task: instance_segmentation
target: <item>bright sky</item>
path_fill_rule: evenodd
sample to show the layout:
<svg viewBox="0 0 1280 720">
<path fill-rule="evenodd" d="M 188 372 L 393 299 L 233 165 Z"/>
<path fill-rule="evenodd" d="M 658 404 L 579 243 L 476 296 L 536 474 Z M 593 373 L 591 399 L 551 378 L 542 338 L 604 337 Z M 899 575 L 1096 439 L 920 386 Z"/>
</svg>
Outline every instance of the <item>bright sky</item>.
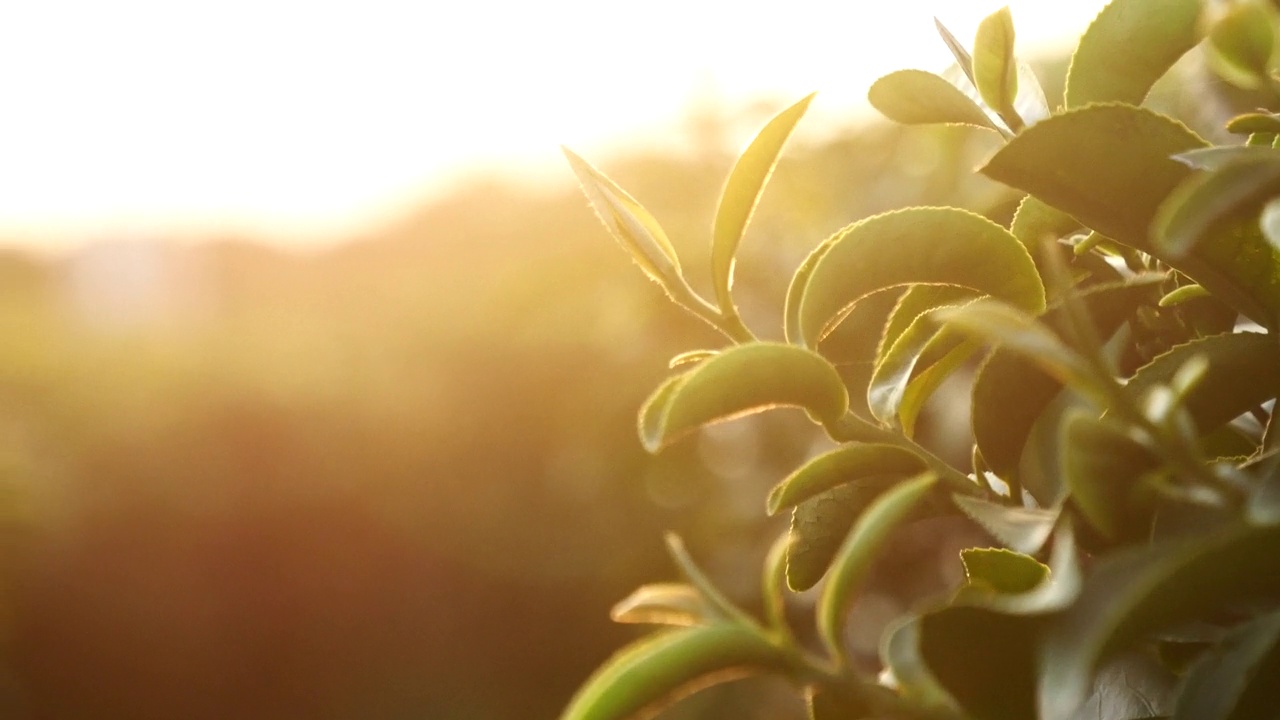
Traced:
<svg viewBox="0 0 1280 720">
<path fill-rule="evenodd" d="M 439 193 L 451 179 L 480 167 L 505 169 L 548 184 L 571 182 L 557 146 L 564 143 L 596 161 L 620 144 L 654 142 L 688 103 L 711 91 L 731 104 L 753 97 L 796 98 L 817 89 L 814 117 L 844 118 L 863 107 L 866 89 L 877 76 L 904 67 L 943 70 L 950 58 L 931 25 L 936 14 L 964 41 L 1001 0 L 890 0 L 886 2 L 793 0 L 771 6 L 672 0 L 629 3 L 547 0 L 535 3 L 249 0 L 182 2 L 156 0 L 4 2 L 0 13 L 0 239 L 48 248 L 125 235 L 160 236 L 214 228 L 276 235 L 282 242 L 330 241 Z M 1065 43 L 1085 28 L 1104 0 L 1010 0 L 1022 53 L 1045 41 Z"/>
</svg>

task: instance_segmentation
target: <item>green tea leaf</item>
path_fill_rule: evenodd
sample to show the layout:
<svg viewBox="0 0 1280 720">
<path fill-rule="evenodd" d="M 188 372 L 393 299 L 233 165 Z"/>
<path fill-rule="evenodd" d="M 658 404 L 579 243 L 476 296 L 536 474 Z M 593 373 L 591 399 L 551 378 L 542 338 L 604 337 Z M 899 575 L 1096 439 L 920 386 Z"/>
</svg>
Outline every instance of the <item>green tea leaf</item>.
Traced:
<svg viewBox="0 0 1280 720">
<path fill-rule="evenodd" d="M 964 565 L 967 581 L 971 585 L 977 585 L 997 593 L 1010 594 L 1029 592 L 1047 579 L 1049 575 L 1049 568 L 1031 556 L 1005 549 L 989 548 L 968 548 L 961 551 L 961 558 Z"/>
<path fill-rule="evenodd" d="M 1171 257 L 1180 257 L 1190 252 L 1198 244 L 1218 236 L 1215 232 L 1228 222 L 1248 222 L 1257 218 L 1265 202 L 1280 193 L 1280 151 L 1258 147 L 1241 149 L 1272 152 L 1272 159 L 1229 163 L 1215 170 L 1191 177 L 1176 189 L 1160 207 L 1153 223 L 1155 242 Z"/>
<path fill-rule="evenodd" d="M 956 61 L 956 65 L 968 79 L 976 89 L 976 81 L 973 69 L 973 60 L 969 52 L 947 28 L 935 17 L 935 27 L 941 38 L 952 54 Z"/>
<path fill-rule="evenodd" d="M 947 358 L 960 347 L 966 346 L 960 363 L 979 347 L 976 343 L 966 344 L 963 338 L 944 329 L 940 331 L 929 315 L 920 315 L 878 360 L 868 387 L 868 404 L 874 416 L 885 425 L 898 423 L 900 410 L 909 384 L 919 369 L 926 369 Z M 948 365 L 953 368 L 958 364 L 953 362 Z"/>
<path fill-rule="evenodd" d="M 708 621 L 709 609 L 702 595 L 691 585 L 676 583 L 656 583 L 643 585 L 626 598 L 613 606 L 609 615 L 613 621 L 621 623 L 656 624 L 683 626 L 692 626 Z"/>
<path fill-rule="evenodd" d="M 1135 490 L 1141 476 L 1158 466 L 1159 462 L 1149 451 L 1126 434 L 1123 428 L 1098 418 L 1093 414 L 1079 412 L 1069 416 L 1062 424 L 1061 459 L 1063 477 L 1075 506 L 1097 531 L 1108 540 L 1115 541 L 1123 537 L 1140 538 L 1149 531 L 1135 514 L 1133 508 Z"/>
<path fill-rule="evenodd" d="M 664 286 L 682 274 L 675 250 L 657 220 L 638 202 L 606 176 L 567 148 L 561 148 L 578 178 L 582 189 L 600 220 L 650 277 Z"/>
<path fill-rule="evenodd" d="M 919 455 L 904 448 L 892 445 L 867 443 L 846 445 L 819 456 L 808 462 L 777 485 L 770 493 L 767 505 L 769 515 L 795 506 L 840 485 L 870 478 L 872 486 L 883 487 L 886 483 L 884 476 L 902 476 L 916 474 L 927 468 L 926 463 Z"/>
<path fill-rule="evenodd" d="M 1137 370 L 1123 390 L 1136 400 L 1141 398 L 1157 385 L 1172 385 L 1180 370 L 1190 360 L 1200 356 L 1207 360 L 1207 369 L 1203 377 L 1185 393 L 1181 402 L 1191 415 L 1201 433 L 1206 433 L 1280 394 L 1280 345 L 1273 335 L 1241 332 L 1201 338 L 1176 346 Z"/>
<path fill-rule="evenodd" d="M 1229 145 L 1204 147 L 1186 151 L 1173 156 L 1174 159 L 1194 169 L 1201 170 L 1218 170 L 1240 162 L 1263 161 L 1280 161 L 1280 149 L 1274 148 L 1269 145 Z"/>
<path fill-rule="evenodd" d="M 1198 284 L 1188 284 L 1180 287 L 1164 295 L 1157 303 L 1159 307 L 1173 307 L 1190 301 L 1199 298 L 1210 297 L 1208 291 Z"/>
<path fill-rule="evenodd" d="M 1187 621 L 1228 601 L 1241 602 L 1280 591 L 1280 554 L 1274 551 L 1280 541 L 1280 527 L 1233 526 L 1213 532 L 1116 552 L 1104 558 L 1086 580 L 1082 593 L 1073 605 L 1054 620 L 1042 646 L 1040 684 L 1040 716 L 1045 720 L 1070 720 L 1089 693 L 1095 671 L 1109 657 L 1150 631 Z"/>
<path fill-rule="evenodd" d="M 1172 709 L 1177 690 L 1178 677 L 1148 653 L 1133 651 L 1119 656 L 1104 665 L 1095 678 L 1091 694 L 1070 720 L 1096 720 L 1100 718 L 1123 718 L 1153 720 L 1167 718 Z"/>
<path fill-rule="evenodd" d="M 1034 255 L 1039 249 L 1041 243 L 1047 239 L 1055 240 L 1080 229 L 1080 223 L 1069 215 L 1046 204 L 1034 196 L 1028 195 L 1023 198 L 1016 211 L 1011 226 L 1011 233 Z"/>
<path fill-rule="evenodd" d="M 847 483 L 837 486 L 799 504 L 793 509 L 788 537 L 786 576 L 788 587 L 797 593 L 812 588 L 825 574 L 841 543 L 856 520 L 879 493 L 896 483 L 896 478 L 881 477 L 883 484 L 863 483 Z"/>
<path fill-rule="evenodd" d="M 889 626 L 882 637 L 880 655 L 883 665 L 892 672 L 893 679 L 902 696 L 924 711 L 932 711 L 939 716 L 958 715 L 960 711 L 958 704 L 934 677 L 920 651 L 920 639 L 921 617 L 917 615 L 901 616 Z M 934 716 L 926 713 L 926 717 Z"/>
<path fill-rule="evenodd" d="M 783 146 L 812 101 L 814 94 L 810 94 L 776 116 L 761 130 L 738 160 L 730 174 L 721 197 L 714 223 L 712 254 L 713 283 L 720 308 L 727 313 L 733 310 L 731 292 L 736 252 L 764 188 L 776 165 Z"/>
<path fill-rule="evenodd" d="M 1141 104 L 1154 84 L 1183 55 L 1199 42 L 1200 0 L 1112 0 L 1088 28 L 1073 55 L 1066 79 L 1065 108 L 1072 109 L 1091 103 L 1119 101 L 1133 105 Z"/>
<path fill-rule="evenodd" d="M 976 442 L 989 468 L 1001 477 L 1015 477 L 1032 426 L 1062 389 L 1062 383 L 1044 372 L 1032 361 L 1012 351 L 998 348 L 979 369 L 974 381 L 971 424 Z M 1080 296 L 1099 335 L 1104 338 L 1110 337 L 1133 313 L 1140 304 L 1153 300 L 1163 276 L 1149 275 L 1127 282 L 1102 284 L 1082 290 Z M 1044 323 L 1060 332 L 1068 322 L 1064 308 L 1057 306 L 1045 314 Z"/>
<path fill-rule="evenodd" d="M 994 538 L 1015 552 L 1033 554 L 1039 551 L 1051 535 L 1059 514 L 1058 510 L 1035 509 L 998 504 L 975 498 L 956 495 L 952 498 L 956 506 Z"/>
<path fill-rule="evenodd" d="M 993 179 L 1031 193 L 1103 235 L 1165 261 L 1256 322 L 1269 327 L 1280 304 L 1280 263 L 1274 262 L 1270 248 L 1255 228 L 1251 235 L 1245 227 L 1228 227 L 1184 257 L 1173 257 L 1150 241 L 1149 229 L 1159 206 L 1193 171 L 1171 158 L 1188 150 L 1205 146 L 1205 142 L 1179 123 L 1155 113 L 1125 105 L 1093 105 L 1049 118 L 1015 137 L 981 171 Z"/>
<path fill-rule="evenodd" d="M 843 230 L 827 238 L 809 253 L 794 273 L 788 287 L 784 307 L 784 337 L 788 343 L 808 347 L 808 343 L 802 335 L 800 327 L 800 314 L 801 302 L 810 277 L 818 263 L 830 249 L 842 234 Z"/>
<path fill-rule="evenodd" d="M 650 452 L 654 452 L 698 427 L 779 406 L 803 407 L 823 422 L 835 422 L 848 409 L 848 396 L 839 375 L 829 362 L 812 352 L 789 345 L 762 342 L 736 346 L 706 360 L 676 380 L 665 383 L 647 400 L 640 413 L 641 440 Z"/>
<path fill-rule="evenodd" d="M 1044 287 L 1028 252 L 1007 230 L 979 215 L 953 208 L 913 208 L 881 214 L 855 223 L 839 233 L 810 273 L 800 304 L 798 320 L 802 337 L 811 345 L 823 337 L 851 306 L 870 294 L 888 288 L 916 284 L 943 284 L 967 287 L 979 293 L 993 295 L 1037 314 L 1044 309 Z"/>
<path fill-rule="evenodd" d="M 1227 122 L 1226 127 L 1227 131 L 1234 134 L 1253 134 L 1257 133 L 1268 134 L 1280 133 L 1280 115 L 1271 113 L 1255 112 L 1257 113 L 1247 113 L 1236 116 Z"/>
<path fill-rule="evenodd" d="M 1009 720 L 1034 717 L 1036 684 L 1035 659 L 1035 630 L 1042 620 L 1032 616 L 1007 615 L 981 606 L 959 605 L 926 613 L 921 617 L 919 632 L 919 652 L 932 674 L 951 697 L 975 720 Z"/>
<path fill-rule="evenodd" d="M 1194 663 L 1184 680 L 1173 716 L 1174 720 L 1242 720 L 1265 717 L 1280 706 L 1280 688 L 1274 680 L 1280 676 L 1280 610 L 1260 616 L 1235 628 Z"/>
<path fill-rule="evenodd" d="M 1011 14 L 1007 6 L 983 19 L 978 28 L 973 53 L 973 72 L 975 85 L 984 102 L 1000 114 L 1015 131 L 1021 128 L 1021 120 L 1012 109 L 1018 90 L 1017 60 L 1014 55 L 1015 33 Z"/>
<path fill-rule="evenodd" d="M 898 299 L 888 320 L 882 324 L 884 328 L 876 355 L 882 357 L 889 352 L 898 339 L 923 315 L 937 308 L 962 304 L 977 298 L 979 294 L 971 289 L 954 285 L 915 285 L 909 287 Z"/>
<path fill-rule="evenodd" d="M 595 672 L 575 695 L 561 716 L 561 720 L 628 720 L 634 718 L 651 718 L 668 705 L 700 689 L 749 675 L 782 671 L 786 666 L 784 654 L 756 632 L 735 624 L 718 624 L 668 631 L 635 643 L 616 654 Z"/>
<path fill-rule="evenodd" d="M 830 650 L 838 655 L 842 653 L 842 641 L 849 602 L 865 580 L 872 563 L 893 530 L 910 516 L 917 506 L 936 485 L 937 479 L 932 473 L 925 473 L 912 480 L 901 483 L 877 497 L 856 522 L 841 546 L 832 564 L 831 575 L 819 598 L 816 612 L 819 632 Z"/>
<path fill-rule="evenodd" d="M 897 420 L 904 434 L 909 437 L 914 436 L 916 422 L 925 404 L 942 383 L 968 361 L 980 348 L 980 344 L 972 341 L 963 341 L 958 343 L 937 361 L 930 362 L 924 370 L 918 369 L 925 364 L 919 363 L 902 394 L 898 407 Z M 929 355 L 928 347 L 921 357 Z"/>
<path fill-rule="evenodd" d="M 993 123 L 984 110 L 948 81 L 935 74 L 919 70 L 901 70 L 880 78 L 871 86 L 867 98 L 874 108 L 891 120 L 905 125 L 930 124 L 963 124 L 999 132 L 999 128 Z"/>
<path fill-rule="evenodd" d="M 1018 88 L 1013 105 L 1013 109 L 1025 126 L 1031 126 L 1049 117 L 1051 112 L 1045 93 L 1031 65 L 1024 61 L 1017 60 L 1017 84 Z"/>
<path fill-rule="evenodd" d="M 1243 88 L 1249 89 L 1256 88 L 1267 81 L 1270 63 L 1275 47 L 1275 34 L 1272 9 L 1257 2 L 1244 2 L 1231 5 L 1210 29 L 1208 35 L 1209 56 L 1215 61 L 1221 74 L 1229 81 Z"/>
</svg>

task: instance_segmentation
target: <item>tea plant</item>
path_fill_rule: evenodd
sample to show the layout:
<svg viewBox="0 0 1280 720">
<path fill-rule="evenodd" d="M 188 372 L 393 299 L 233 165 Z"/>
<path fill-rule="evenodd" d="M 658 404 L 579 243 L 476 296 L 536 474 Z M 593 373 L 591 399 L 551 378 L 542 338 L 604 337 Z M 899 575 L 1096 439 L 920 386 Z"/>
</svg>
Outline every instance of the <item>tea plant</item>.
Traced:
<svg viewBox="0 0 1280 720">
<path fill-rule="evenodd" d="M 1003 143 L 979 172 L 1026 194 L 1009 228 L 962 209 L 905 208 L 855 222 L 820 244 L 795 272 L 784 304 L 785 343 L 759 341 L 742 320 L 732 294 L 734 254 L 784 144 L 811 101 L 809 96 L 774 118 L 751 143 L 730 173 L 714 222 L 711 256 L 714 300 L 697 295 L 659 223 L 633 198 L 578 156 L 565 151 L 596 213 L 647 274 L 679 305 L 721 332 L 733 345 L 681 354 L 638 414 L 641 441 L 654 452 L 709 423 L 781 406 L 799 406 L 839 445 L 785 477 L 766 498 L 768 513 L 791 512 L 791 527 L 770 552 L 763 572 L 764 618 L 752 617 L 729 601 L 694 564 L 676 537 L 667 542 L 687 582 L 643 586 L 613 610 L 617 620 L 674 626 L 617 653 L 573 697 L 563 720 L 609 720 L 650 715 L 692 690 L 747 674 L 781 674 L 804 692 L 814 718 L 1124 719 L 1169 716 L 1183 720 L 1274 717 L 1280 705 L 1280 432 L 1274 417 L 1280 366 L 1280 115 L 1260 111 L 1232 119 L 1226 129 L 1247 136 L 1245 144 L 1213 146 L 1176 120 L 1140 106 L 1154 83 L 1207 35 L 1206 53 L 1223 78 L 1274 96 L 1275 9 L 1267 2 L 1203 5 L 1197 0 L 1114 0 L 1087 29 L 1074 53 L 1061 106 L 1051 111 L 1034 73 L 1013 54 L 1015 30 L 1007 8 L 985 19 L 970 50 L 939 25 L 960 69 L 953 78 L 907 69 L 879 79 L 869 90 L 873 106 L 900 123 L 961 123 L 997 133 Z M 1001 546 L 963 550 L 965 584 L 896 620 L 882 639 L 879 673 L 854 663 L 844 643 L 849 607 L 895 532 L 924 517 L 949 514 L 969 517 Z M 973 359 L 971 467 L 953 467 L 914 439 L 916 419 L 938 384 Z M 787 593 L 814 587 L 825 576 L 815 608 L 821 652 L 798 642 L 784 611 Z"/>
</svg>

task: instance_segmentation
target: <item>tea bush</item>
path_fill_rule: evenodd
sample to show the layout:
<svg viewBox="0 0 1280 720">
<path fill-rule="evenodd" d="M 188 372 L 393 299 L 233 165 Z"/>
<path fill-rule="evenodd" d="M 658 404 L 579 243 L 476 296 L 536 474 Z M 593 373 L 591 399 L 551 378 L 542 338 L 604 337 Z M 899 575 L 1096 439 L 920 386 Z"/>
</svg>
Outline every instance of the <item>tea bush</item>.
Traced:
<svg viewBox="0 0 1280 720">
<path fill-rule="evenodd" d="M 736 250 L 781 150 L 813 96 L 775 116 L 746 149 L 727 180 L 714 221 L 711 244 L 712 300 L 698 295 L 659 223 L 641 204 L 580 157 L 565 151 L 595 212 L 646 274 L 675 302 L 728 337 L 730 347 L 682 353 L 639 412 L 640 441 L 655 453 L 705 425 L 781 406 L 800 407 L 838 445 L 783 478 L 766 499 L 767 513 L 791 513 L 791 526 L 765 560 L 763 618 L 752 617 L 712 584 L 673 535 L 667 544 L 686 582 L 645 585 L 613 608 L 615 619 L 670 627 L 617 653 L 588 680 L 564 711 L 563 720 L 612 720 L 653 714 L 691 691 L 744 675 L 779 674 L 802 690 L 813 718 L 971 718 L 985 720 L 1172 717 L 1184 720 L 1273 717 L 1280 703 L 1280 436 L 1274 416 L 1280 376 L 1280 115 L 1261 111 L 1235 117 L 1225 127 L 1245 143 L 1213 146 L 1177 120 L 1141 106 L 1155 82 L 1196 45 L 1223 80 L 1273 98 L 1276 9 L 1264 1 L 1203 4 L 1197 0 L 1114 0 L 1084 33 L 1073 56 L 1061 105 L 1051 110 L 1034 72 L 1013 53 L 1015 29 L 1007 7 L 981 22 L 971 50 L 938 25 L 958 64 L 950 76 L 905 69 L 876 81 L 868 98 L 881 113 L 902 124 L 970 124 L 1003 139 L 980 173 L 1025 194 L 1008 228 L 968 211 L 944 207 L 907 207 L 857 221 L 824 240 L 795 271 L 784 305 L 785 342 L 762 342 L 743 321 L 732 292 Z M 847 647 L 848 609 L 899 534 L 926 517 L 968 517 L 994 541 L 960 553 L 966 581 L 943 596 L 921 601 L 883 635 L 878 670 L 855 661 Z M 944 380 L 976 361 L 971 391 L 972 462 L 965 468 L 944 461 L 914 435 L 923 407 Z M 787 593 L 819 586 L 814 614 L 820 647 L 801 641 L 786 612 Z"/>
</svg>

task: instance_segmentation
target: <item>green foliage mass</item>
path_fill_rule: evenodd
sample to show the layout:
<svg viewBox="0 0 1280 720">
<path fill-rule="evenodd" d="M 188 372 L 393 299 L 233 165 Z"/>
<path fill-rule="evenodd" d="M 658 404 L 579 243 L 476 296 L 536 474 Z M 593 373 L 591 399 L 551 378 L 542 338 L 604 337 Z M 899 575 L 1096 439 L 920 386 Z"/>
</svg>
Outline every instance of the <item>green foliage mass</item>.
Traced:
<svg viewBox="0 0 1280 720">
<path fill-rule="evenodd" d="M 1061 106 L 1049 114 L 1039 84 L 1014 55 L 1014 24 L 1007 7 L 981 23 L 971 51 L 939 25 L 960 71 L 947 78 L 913 70 L 892 73 L 870 88 L 871 104 L 897 122 L 960 124 L 997 132 L 1003 141 L 979 172 L 1026 195 L 1007 228 L 967 211 L 937 207 L 900 208 L 853 223 L 817 246 L 792 277 L 784 314 L 786 344 L 762 342 L 741 320 L 731 287 L 733 256 L 782 144 L 812 98 L 806 98 L 771 121 L 745 154 L 725 188 L 711 241 L 713 304 L 693 292 L 674 256 L 656 273 L 653 256 L 619 221 L 605 223 L 674 300 L 733 343 L 659 386 L 641 412 L 641 440 L 655 452 L 698 427 L 781 405 L 802 407 L 836 447 L 809 460 L 780 482 L 766 500 L 769 514 L 790 509 L 794 517 L 765 568 L 766 618 L 760 621 L 728 602 L 676 543 L 677 560 L 691 582 L 679 592 L 642 592 L 646 617 L 691 626 L 639 642 L 606 663 L 571 702 L 562 720 L 621 720 L 652 715 L 663 702 L 747 671 L 780 674 L 802 692 L 817 719 L 1128 720 L 1158 717 L 1210 720 L 1274 717 L 1280 696 L 1280 428 L 1274 408 L 1280 388 L 1280 153 L 1273 149 L 1280 123 L 1264 111 L 1230 121 L 1228 131 L 1253 134 L 1246 145 L 1214 146 L 1174 118 L 1142 105 L 1161 76 L 1207 35 L 1209 61 L 1239 87 L 1280 89 L 1271 69 L 1277 13 L 1271 4 L 1249 0 L 1204 8 L 1198 0 L 1114 0 L 1087 29 L 1072 60 Z M 992 542 L 960 552 L 966 580 L 946 593 L 919 599 L 887 629 L 877 664 L 862 663 L 847 646 L 851 609 L 872 568 L 920 525 L 942 518 L 973 522 Z M 976 364 L 970 388 L 973 441 L 968 465 L 941 456 L 915 433 L 915 418 L 945 378 Z M 782 608 L 786 586 L 806 590 L 824 577 L 815 604 L 817 642 L 805 642 Z M 586 193 L 612 192 L 660 239 L 648 213 L 594 169 Z M 870 372 L 849 373 L 851 358 Z"/>
</svg>

